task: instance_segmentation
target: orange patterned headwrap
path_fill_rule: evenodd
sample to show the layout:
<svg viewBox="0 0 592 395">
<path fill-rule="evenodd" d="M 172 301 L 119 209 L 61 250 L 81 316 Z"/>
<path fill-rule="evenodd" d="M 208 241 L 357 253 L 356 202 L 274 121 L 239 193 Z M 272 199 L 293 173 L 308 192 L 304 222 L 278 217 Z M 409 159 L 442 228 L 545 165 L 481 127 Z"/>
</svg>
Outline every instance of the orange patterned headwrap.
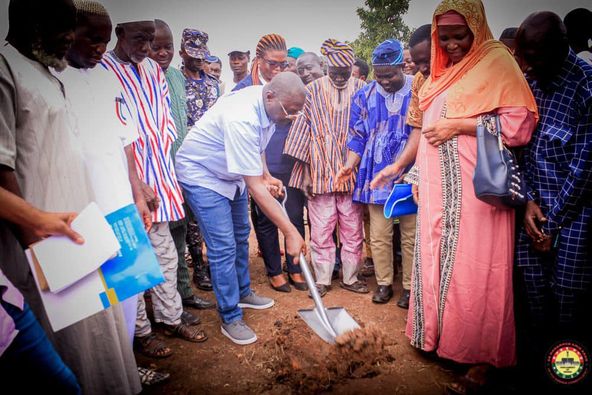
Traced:
<svg viewBox="0 0 592 395">
<path fill-rule="evenodd" d="M 271 33 L 263 36 L 259 41 L 256 47 L 256 58 L 263 58 L 266 51 L 271 50 L 287 51 L 285 39 L 281 36 L 275 33 Z M 259 64 L 257 60 L 253 64 L 251 71 L 251 75 L 253 80 L 253 85 L 261 85 L 262 83 L 259 77 Z"/>
<path fill-rule="evenodd" d="M 518 65 L 510 52 L 501 42 L 494 40 L 486 19 L 484 7 L 481 0 L 443 0 L 438 6 L 433 14 L 431 41 L 431 74 L 419 93 L 420 109 L 425 111 L 436 97 L 446 91 L 447 118 L 468 118 L 491 112 L 499 107 L 524 106 L 538 118 L 536 103 L 529 87 Z M 439 45 L 437 21 L 438 17 L 452 10 L 463 16 L 474 37 L 472 47 L 462 60 L 451 66 L 449 56 Z"/>
</svg>

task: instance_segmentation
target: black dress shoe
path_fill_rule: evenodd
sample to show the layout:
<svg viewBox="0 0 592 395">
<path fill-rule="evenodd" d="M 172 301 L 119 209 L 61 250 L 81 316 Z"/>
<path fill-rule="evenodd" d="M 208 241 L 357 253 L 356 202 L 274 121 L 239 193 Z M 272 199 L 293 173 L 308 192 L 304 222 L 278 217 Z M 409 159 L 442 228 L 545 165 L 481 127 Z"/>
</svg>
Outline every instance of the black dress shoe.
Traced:
<svg viewBox="0 0 592 395">
<path fill-rule="evenodd" d="M 209 266 L 204 262 L 201 247 L 193 246 L 188 247 L 192 259 L 194 270 L 193 276 L 193 280 L 197 288 L 201 290 L 208 291 L 212 291 L 213 289 L 210 276 Z"/>
<path fill-rule="evenodd" d="M 304 291 L 308 290 L 308 286 L 307 286 L 306 282 L 298 282 L 292 279 L 291 275 L 289 273 L 288 278 L 288 280 L 291 285 L 295 287 L 294 288 L 300 291 Z"/>
<path fill-rule="evenodd" d="M 372 298 L 373 303 L 383 304 L 388 302 L 393 296 L 393 291 L 392 286 L 388 285 L 378 285 L 378 286 Z"/>
<path fill-rule="evenodd" d="M 201 298 L 195 295 L 191 296 L 192 297 L 182 299 L 182 303 L 184 306 L 193 308 L 198 309 L 209 309 L 215 307 L 215 303 L 209 301 Z"/>
<path fill-rule="evenodd" d="M 287 281 L 286 283 L 285 283 L 279 286 L 274 286 L 270 281 L 270 284 L 271 288 L 278 292 L 290 293 L 291 292 L 291 288 Z"/>
<path fill-rule="evenodd" d="M 403 290 L 403 292 L 400 298 L 397 303 L 397 306 L 404 309 L 408 309 L 409 307 L 410 291 L 408 290 Z"/>
<path fill-rule="evenodd" d="M 291 292 L 291 288 L 288 282 L 285 278 L 283 274 L 279 274 L 274 276 L 268 276 L 268 280 L 271 287 L 273 289 L 278 292 L 282 292 L 287 293 Z M 279 280 L 283 281 L 283 284 L 276 286 L 273 284 L 272 279 Z"/>
<path fill-rule="evenodd" d="M 190 325 L 191 326 L 200 324 L 200 318 L 194 315 L 187 311 L 183 311 L 181 317 L 181 322 L 186 325 Z"/>
<path fill-rule="evenodd" d="M 193 280 L 197 288 L 204 291 L 212 291 L 213 289 L 212 285 L 211 280 L 207 273 L 207 268 L 202 268 L 198 269 L 194 269 Z"/>
</svg>

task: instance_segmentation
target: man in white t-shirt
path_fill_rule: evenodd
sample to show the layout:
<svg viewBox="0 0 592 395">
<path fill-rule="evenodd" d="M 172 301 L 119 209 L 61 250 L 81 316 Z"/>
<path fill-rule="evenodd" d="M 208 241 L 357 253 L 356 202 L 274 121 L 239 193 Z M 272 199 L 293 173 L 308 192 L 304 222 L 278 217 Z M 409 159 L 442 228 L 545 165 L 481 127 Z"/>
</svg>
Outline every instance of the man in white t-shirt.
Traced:
<svg viewBox="0 0 592 395">
<path fill-rule="evenodd" d="M 264 86 L 249 87 L 222 97 L 191 129 L 176 156 L 177 176 L 190 206 L 199 221 L 207 246 L 214 290 L 218 303 L 218 310 L 222 320 L 221 332 L 235 343 L 243 345 L 255 342 L 257 338 L 255 334 L 244 322 L 241 308 L 265 309 L 273 306 L 274 300 L 256 295 L 250 288 L 248 239 L 250 231 L 246 188 L 262 210 L 280 229 L 285 235 L 288 253 L 296 258 L 305 249 L 304 240 L 281 209 L 270 192 L 276 195 L 281 194 L 282 183 L 270 175 L 265 164 L 264 151 L 277 123 L 288 122 L 297 116 L 305 102 L 305 87 L 296 74 L 287 72 L 280 74 Z"/>
</svg>

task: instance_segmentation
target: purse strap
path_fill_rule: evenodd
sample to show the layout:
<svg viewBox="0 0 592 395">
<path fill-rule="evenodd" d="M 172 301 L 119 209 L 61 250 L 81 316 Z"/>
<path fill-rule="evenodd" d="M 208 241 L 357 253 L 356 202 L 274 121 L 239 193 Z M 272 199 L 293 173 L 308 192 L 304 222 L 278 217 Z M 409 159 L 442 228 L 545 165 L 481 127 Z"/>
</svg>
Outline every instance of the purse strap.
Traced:
<svg viewBox="0 0 592 395">
<path fill-rule="evenodd" d="M 499 115 L 486 114 L 478 117 L 477 124 L 478 126 L 482 125 L 485 131 L 498 138 L 498 148 L 501 152 L 505 147 L 502 137 L 501 127 L 501 123 Z"/>
<path fill-rule="evenodd" d="M 496 130 L 498 141 L 498 147 L 499 151 L 501 151 L 505 148 L 502 138 L 502 133 L 500 117 L 499 115 L 494 115 L 495 120 Z"/>
</svg>

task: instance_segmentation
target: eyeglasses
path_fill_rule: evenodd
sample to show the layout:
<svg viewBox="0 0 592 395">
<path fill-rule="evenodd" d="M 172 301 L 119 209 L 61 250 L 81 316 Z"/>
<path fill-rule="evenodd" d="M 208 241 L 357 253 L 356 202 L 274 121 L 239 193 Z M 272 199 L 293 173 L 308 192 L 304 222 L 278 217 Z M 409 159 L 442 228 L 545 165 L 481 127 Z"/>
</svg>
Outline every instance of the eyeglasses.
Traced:
<svg viewBox="0 0 592 395">
<path fill-rule="evenodd" d="M 298 113 L 293 114 L 289 114 L 287 111 L 279 98 L 278 97 L 278 101 L 285 115 L 285 118 L 291 121 L 293 121 L 297 119 L 300 115 L 303 115 L 303 112 L 301 111 L 296 112 Z"/>
<path fill-rule="evenodd" d="M 279 68 L 282 70 L 286 69 L 289 65 L 287 61 L 280 62 L 272 60 L 264 59 L 266 58 L 260 58 L 263 60 L 272 68 Z"/>
</svg>

